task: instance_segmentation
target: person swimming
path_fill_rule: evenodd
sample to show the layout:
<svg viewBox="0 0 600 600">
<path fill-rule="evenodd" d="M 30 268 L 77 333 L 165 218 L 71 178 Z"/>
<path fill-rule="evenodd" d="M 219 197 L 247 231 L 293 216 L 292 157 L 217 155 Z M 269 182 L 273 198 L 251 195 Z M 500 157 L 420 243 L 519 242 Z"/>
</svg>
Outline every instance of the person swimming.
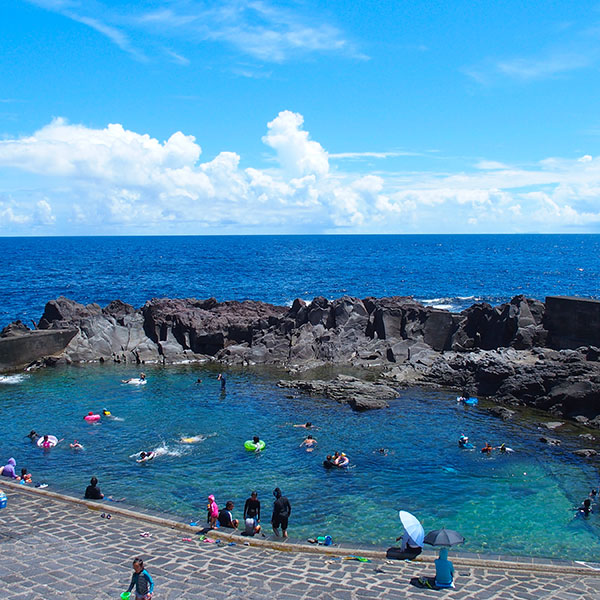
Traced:
<svg viewBox="0 0 600 600">
<path fill-rule="evenodd" d="M 31 441 L 35 442 L 40 436 L 35 430 L 31 430 L 30 433 L 25 436 L 26 437 L 30 439 Z"/>
<path fill-rule="evenodd" d="M 303 424 L 293 424 L 293 427 L 296 427 L 309 429 L 313 426 L 311 422 L 307 422 Z"/>
<path fill-rule="evenodd" d="M 586 498 L 580 507 L 577 507 L 577 514 L 581 514 L 585 517 L 587 518 L 592 513 L 591 500 L 588 498 Z"/>
<path fill-rule="evenodd" d="M 467 446 L 468 443 L 469 445 L 469 439 L 467 435 L 461 434 L 461 435 L 458 441 L 458 446 L 461 448 L 463 448 Z"/>
<path fill-rule="evenodd" d="M 79 443 L 77 439 L 76 439 L 71 443 L 70 442 L 69 447 L 72 449 L 76 450 L 83 449 L 83 446 Z"/>
<path fill-rule="evenodd" d="M 111 412 L 108 410 L 104 408 L 103 410 L 102 408 L 102 416 L 112 416 Z"/>
<path fill-rule="evenodd" d="M 144 451 L 140 452 L 139 459 L 135 460 L 139 463 L 146 462 L 155 458 L 155 452 L 153 451 L 147 452 Z"/>
<path fill-rule="evenodd" d="M 306 447 L 306 451 L 309 452 L 313 451 L 315 446 L 317 445 L 317 440 L 313 438 L 313 436 L 309 434 L 305 440 L 300 444 L 300 447 L 304 446 Z"/>
<path fill-rule="evenodd" d="M 493 449 L 493 448 L 489 442 L 486 442 L 486 445 L 481 449 L 481 453 L 482 453 L 490 455 Z"/>
<path fill-rule="evenodd" d="M 346 455 L 346 454 L 342 452 L 334 463 L 337 466 L 341 468 L 346 467 L 349 465 L 349 459 Z"/>
</svg>

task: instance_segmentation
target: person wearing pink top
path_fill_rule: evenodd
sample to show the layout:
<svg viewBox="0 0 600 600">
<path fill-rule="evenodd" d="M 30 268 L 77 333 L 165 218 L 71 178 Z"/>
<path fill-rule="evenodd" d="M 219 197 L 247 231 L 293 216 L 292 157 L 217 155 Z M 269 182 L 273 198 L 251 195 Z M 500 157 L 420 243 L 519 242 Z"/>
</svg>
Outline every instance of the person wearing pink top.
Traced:
<svg viewBox="0 0 600 600">
<path fill-rule="evenodd" d="M 207 513 L 207 521 L 211 529 L 212 528 L 216 528 L 216 522 L 218 517 L 219 511 L 218 505 L 215 501 L 215 497 L 212 494 L 208 496 Z"/>
</svg>

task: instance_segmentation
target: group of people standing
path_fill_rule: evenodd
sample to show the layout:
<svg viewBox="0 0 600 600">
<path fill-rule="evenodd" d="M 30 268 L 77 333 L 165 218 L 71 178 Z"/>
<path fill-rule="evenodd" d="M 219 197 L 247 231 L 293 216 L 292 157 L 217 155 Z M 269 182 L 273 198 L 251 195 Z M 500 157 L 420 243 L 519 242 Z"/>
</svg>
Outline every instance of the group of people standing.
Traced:
<svg viewBox="0 0 600 600">
<path fill-rule="evenodd" d="M 210 528 L 224 527 L 238 530 L 240 522 L 233 517 L 234 501 L 227 501 L 224 508 L 220 510 L 214 497 L 211 493 L 208 497 L 207 510 L 207 522 Z M 276 536 L 280 536 L 279 529 L 284 538 L 288 537 L 287 533 L 289 516 L 291 515 L 291 505 L 287 497 L 285 497 L 278 486 L 273 491 L 274 500 L 271 521 L 272 529 Z M 244 527 L 244 535 L 252 536 L 261 532 L 261 505 L 256 491 L 252 491 L 250 497 L 246 500 L 243 513 Z"/>
</svg>

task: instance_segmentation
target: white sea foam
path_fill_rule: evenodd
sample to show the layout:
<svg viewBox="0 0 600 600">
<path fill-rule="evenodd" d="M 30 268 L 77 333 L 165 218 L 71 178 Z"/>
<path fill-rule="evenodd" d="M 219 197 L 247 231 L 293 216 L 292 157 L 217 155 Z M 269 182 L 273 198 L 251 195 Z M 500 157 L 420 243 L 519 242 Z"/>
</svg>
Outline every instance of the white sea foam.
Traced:
<svg viewBox="0 0 600 600">
<path fill-rule="evenodd" d="M 0 375 L 0 384 L 6 384 L 13 385 L 21 383 L 28 377 L 22 374 L 17 374 L 15 375 Z"/>
</svg>

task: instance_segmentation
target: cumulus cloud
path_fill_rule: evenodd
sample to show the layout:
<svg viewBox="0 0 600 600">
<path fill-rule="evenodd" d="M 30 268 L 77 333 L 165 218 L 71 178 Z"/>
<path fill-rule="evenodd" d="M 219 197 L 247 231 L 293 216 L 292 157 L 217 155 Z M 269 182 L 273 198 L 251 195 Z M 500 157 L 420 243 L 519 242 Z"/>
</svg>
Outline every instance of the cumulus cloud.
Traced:
<svg viewBox="0 0 600 600">
<path fill-rule="evenodd" d="M 320 144 L 309 139 L 308 131 L 302 131 L 303 119 L 302 115 L 285 110 L 281 112 L 274 120 L 268 123 L 268 133 L 262 138 L 263 142 L 275 150 L 280 164 L 285 171 L 294 176 L 310 174 L 325 175 L 329 169 L 329 164 L 327 154 Z"/>
<path fill-rule="evenodd" d="M 506 165 L 494 160 L 480 160 L 475 172 L 439 173 L 431 171 L 369 174 L 331 169 L 327 150 L 311 136 L 300 114 L 284 110 L 267 124 L 263 141 L 274 157 L 269 168 L 241 167 L 241 155 L 227 150 L 202 163 L 202 148 L 193 136 L 176 131 L 164 142 L 114 123 L 97 129 L 56 119 L 32 134 L 0 141 L 0 168 L 11 176 L 3 183 L 4 194 L 0 196 L 0 234 L 35 232 L 66 234 L 93 233 L 320 232 L 344 231 L 365 232 L 564 231 L 568 230 L 597 231 L 600 227 L 600 159 L 587 155 L 573 160 L 550 156 L 527 168 Z"/>
</svg>

